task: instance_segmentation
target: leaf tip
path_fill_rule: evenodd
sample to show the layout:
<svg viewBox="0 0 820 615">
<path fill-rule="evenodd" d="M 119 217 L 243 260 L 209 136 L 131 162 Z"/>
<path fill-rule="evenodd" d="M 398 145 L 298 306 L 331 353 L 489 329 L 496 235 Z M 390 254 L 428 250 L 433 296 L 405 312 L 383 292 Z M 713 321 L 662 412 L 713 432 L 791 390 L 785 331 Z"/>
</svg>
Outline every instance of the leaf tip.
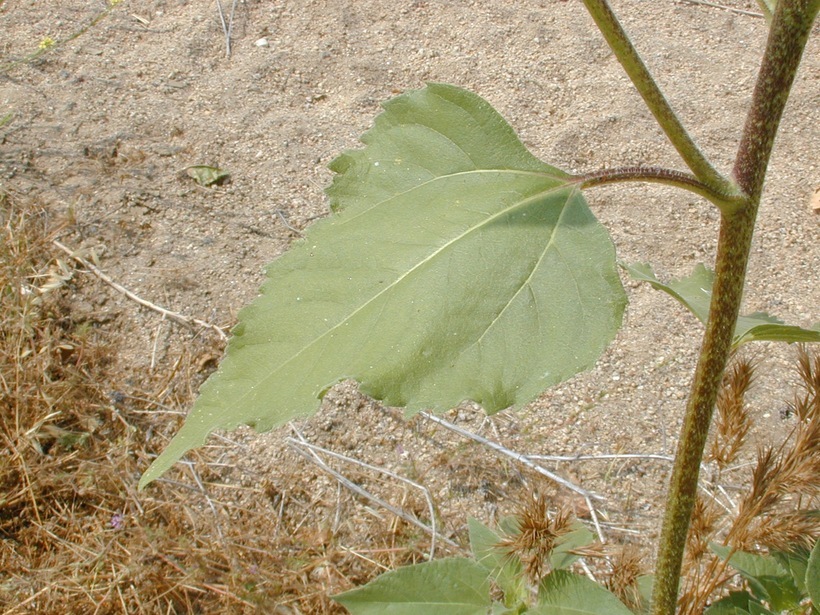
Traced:
<svg viewBox="0 0 820 615">
<path fill-rule="evenodd" d="M 191 422 L 187 419 L 183 426 L 163 451 L 151 464 L 141 477 L 138 484 L 138 491 L 143 491 L 148 485 L 161 477 L 191 449 L 204 445 L 211 428 L 202 433 L 198 430 L 193 429 Z"/>
</svg>

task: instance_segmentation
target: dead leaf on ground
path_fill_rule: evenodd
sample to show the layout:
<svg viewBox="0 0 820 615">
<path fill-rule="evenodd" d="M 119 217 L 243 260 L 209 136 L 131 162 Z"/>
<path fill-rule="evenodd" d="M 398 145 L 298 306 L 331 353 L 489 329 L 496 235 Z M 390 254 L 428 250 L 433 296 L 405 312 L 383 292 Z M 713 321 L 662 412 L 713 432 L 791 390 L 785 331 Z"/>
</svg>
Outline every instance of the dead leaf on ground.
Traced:
<svg viewBox="0 0 820 615">
<path fill-rule="evenodd" d="M 220 185 L 227 182 L 230 177 L 230 173 L 222 169 L 213 166 L 205 165 L 195 165 L 186 168 L 185 170 L 188 176 L 192 178 L 199 184 L 203 186 Z"/>
</svg>

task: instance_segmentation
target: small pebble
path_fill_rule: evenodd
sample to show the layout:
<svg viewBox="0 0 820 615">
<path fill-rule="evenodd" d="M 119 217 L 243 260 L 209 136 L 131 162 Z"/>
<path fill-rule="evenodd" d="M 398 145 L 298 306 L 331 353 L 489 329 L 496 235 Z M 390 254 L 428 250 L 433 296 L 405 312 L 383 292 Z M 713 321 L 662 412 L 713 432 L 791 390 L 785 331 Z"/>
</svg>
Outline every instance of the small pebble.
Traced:
<svg viewBox="0 0 820 615">
<path fill-rule="evenodd" d="M 255 46 L 260 47 L 268 47 L 269 43 L 267 39 L 263 37 L 259 39 L 255 42 Z"/>
</svg>

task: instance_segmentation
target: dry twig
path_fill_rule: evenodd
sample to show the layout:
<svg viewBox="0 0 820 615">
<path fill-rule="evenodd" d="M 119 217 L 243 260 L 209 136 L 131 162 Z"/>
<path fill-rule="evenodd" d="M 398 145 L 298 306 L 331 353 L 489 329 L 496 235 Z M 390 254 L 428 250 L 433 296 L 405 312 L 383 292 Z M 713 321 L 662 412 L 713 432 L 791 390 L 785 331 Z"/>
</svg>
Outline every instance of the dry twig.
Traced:
<svg viewBox="0 0 820 615">
<path fill-rule="evenodd" d="M 592 499 L 603 500 L 603 497 L 588 491 L 563 478 L 535 463 L 527 456 L 509 449 L 498 443 L 485 438 L 438 417 L 422 411 L 420 415 L 427 419 L 468 438 L 485 445 L 499 453 L 515 460 L 536 472 L 577 493 L 584 498 L 599 539 L 602 543 L 606 542 Z"/>
<path fill-rule="evenodd" d="M 225 16 L 221 0 L 217 0 L 217 7 L 225 39 L 226 51 L 226 57 L 230 59 L 231 53 L 231 42 L 234 17 L 237 0 L 233 0 L 230 15 L 226 23 Z"/>
<path fill-rule="evenodd" d="M 164 317 L 177 323 L 191 328 L 198 326 L 216 332 L 223 341 L 227 340 L 227 335 L 224 328 L 200 319 L 188 317 L 157 305 L 140 297 L 115 281 L 90 262 L 55 239 L 53 244 L 101 280 L 128 298 L 145 307 L 160 314 Z"/>
<path fill-rule="evenodd" d="M 559 476 L 537 464 L 533 463 L 529 456 L 511 450 L 498 443 L 494 442 L 429 413 L 421 412 L 421 416 L 447 429 L 484 445 L 501 454 L 521 463 L 527 467 L 587 499 L 604 500 L 602 496 L 590 492 Z"/>
<path fill-rule="evenodd" d="M 735 13 L 749 16 L 762 18 L 765 17 L 762 13 L 755 12 L 715 3 L 704 0 L 681 0 L 694 5 L 706 6 L 720 9 Z"/>
<path fill-rule="evenodd" d="M 287 441 L 295 451 L 335 478 L 343 485 L 352 491 L 371 501 L 431 535 L 430 560 L 434 556 L 437 537 L 443 542 L 454 548 L 460 549 L 459 545 L 446 537 L 440 536 L 436 528 L 436 522 L 435 511 L 432 499 L 426 487 L 406 478 L 389 471 L 340 454 L 308 442 L 296 428 L 291 426 L 297 438 L 288 438 Z M 431 527 L 413 516 L 372 494 L 332 468 L 317 453 L 322 453 L 345 462 L 354 464 L 385 475 L 405 483 L 418 489 L 424 494 L 430 513 Z"/>
</svg>

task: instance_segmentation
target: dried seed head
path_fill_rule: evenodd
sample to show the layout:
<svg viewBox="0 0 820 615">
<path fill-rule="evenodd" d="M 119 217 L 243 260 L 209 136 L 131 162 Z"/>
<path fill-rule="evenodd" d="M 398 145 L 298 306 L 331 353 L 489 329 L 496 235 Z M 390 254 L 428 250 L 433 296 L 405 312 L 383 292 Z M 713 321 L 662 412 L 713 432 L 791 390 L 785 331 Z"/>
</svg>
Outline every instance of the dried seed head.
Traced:
<svg viewBox="0 0 820 615">
<path fill-rule="evenodd" d="M 532 582 L 536 583 L 550 571 L 549 559 L 560 538 L 571 531 L 574 519 L 571 511 L 563 507 L 559 509 L 551 520 L 547 499 L 544 495 L 533 495 L 520 509 L 517 514 L 518 522 L 518 533 L 503 540 L 499 545 L 510 554 L 518 557 L 522 563 L 526 573 Z"/>
<path fill-rule="evenodd" d="M 707 458 L 716 462 L 719 468 L 723 469 L 734 462 L 743 446 L 752 424 L 745 402 L 745 395 L 753 383 L 755 367 L 753 362 L 748 359 L 736 359 L 724 377 L 723 385 L 717 400 L 714 438 Z"/>
<path fill-rule="evenodd" d="M 803 345 L 798 350 L 798 370 L 804 394 L 796 399 L 793 409 L 796 416 L 803 423 L 820 420 L 820 352 L 811 356 Z"/>
<path fill-rule="evenodd" d="M 643 557 L 638 548 L 632 545 L 626 545 L 616 553 L 612 560 L 612 570 L 606 581 L 606 587 L 634 612 L 641 606 L 641 599 L 637 583 L 638 579 L 644 572 L 642 565 Z"/>
<path fill-rule="evenodd" d="M 698 496 L 696 500 L 691 519 L 689 533 L 687 539 L 687 548 L 685 552 L 685 558 L 684 567 L 696 566 L 698 561 L 709 553 L 709 543 L 713 538 L 722 515 L 720 509 L 711 501 Z"/>
</svg>

